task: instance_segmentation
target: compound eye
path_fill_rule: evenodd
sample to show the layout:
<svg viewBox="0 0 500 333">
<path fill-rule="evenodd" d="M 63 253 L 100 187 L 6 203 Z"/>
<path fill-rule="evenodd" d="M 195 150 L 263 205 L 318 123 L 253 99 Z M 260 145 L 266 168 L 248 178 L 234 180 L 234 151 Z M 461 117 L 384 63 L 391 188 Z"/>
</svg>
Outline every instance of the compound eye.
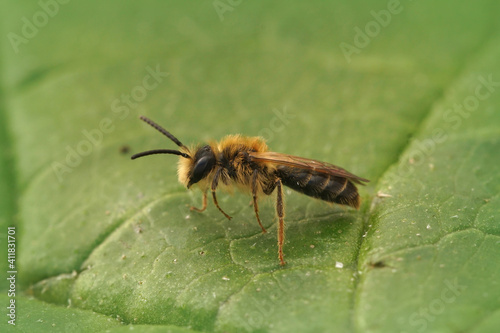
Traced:
<svg viewBox="0 0 500 333">
<path fill-rule="evenodd" d="M 208 157 L 202 157 L 202 158 L 198 160 L 193 170 L 191 181 L 192 184 L 196 183 L 202 179 L 206 173 L 210 170 L 212 166 L 211 159 Z"/>
</svg>

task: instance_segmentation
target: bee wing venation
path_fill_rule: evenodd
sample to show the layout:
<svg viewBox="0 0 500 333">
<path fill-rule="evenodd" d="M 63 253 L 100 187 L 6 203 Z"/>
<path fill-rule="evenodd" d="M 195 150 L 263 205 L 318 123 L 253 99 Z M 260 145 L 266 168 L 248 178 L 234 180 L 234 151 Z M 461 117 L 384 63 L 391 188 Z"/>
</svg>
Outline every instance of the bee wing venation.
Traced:
<svg viewBox="0 0 500 333">
<path fill-rule="evenodd" d="M 335 165 L 320 161 L 296 156 L 273 152 L 252 152 L 248 154 L 253 161 L 269 162 L 281 165 L 309 170 L 320 173 L 328 174 L 330 175 L 344 177 L 358 184 L 364 185 L 363 182 L 369 182 L 369 180 L 359 177 Z"/>
</svg>

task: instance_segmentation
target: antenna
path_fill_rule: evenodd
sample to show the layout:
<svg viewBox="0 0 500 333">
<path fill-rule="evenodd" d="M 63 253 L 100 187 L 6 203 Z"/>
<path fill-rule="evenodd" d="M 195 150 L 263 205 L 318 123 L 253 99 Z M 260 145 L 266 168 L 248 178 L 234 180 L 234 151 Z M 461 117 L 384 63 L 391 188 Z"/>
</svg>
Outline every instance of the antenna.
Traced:
<svg viewBox="0 0 500 333">
<path fill-rule="evenodd" d="M 140 116 L 141 121 L 142 120 L 166 136 L 180 147 L 184 148 L 188 148 L 182 144 L 176 137 L 159 125 L 155 123 L 155 122 L 144 116 Z"/>
<path fill-rule="evenodd" d="M 190 156 L 189 155 L 176 150 L 162 149 L 155 149 L 157 150 L 153 150 L 145 151 L 140 153 L 134 154 L 131 158 L 132 160 L 140 157 L 157 154 L 170 154 L 179 155 L 185 158 L 190 158 Z"/>
<path fill-rule="evenodd" d="M 135 154 L 131 158 L 132 160 L 140 157 L 157 154 L 172 154 L 181 156 L 185 158 L 191 158 L 190 155 L 177 150 L 165 149 L 157 149 L 151 150 Z M 144 116 L 142 116 L 139 118 L 166 136 L 180 147 L 184 149 L 188 151 L 190 150 L 180 142 L 176 137 L 156 123 Z"/>
</svg>

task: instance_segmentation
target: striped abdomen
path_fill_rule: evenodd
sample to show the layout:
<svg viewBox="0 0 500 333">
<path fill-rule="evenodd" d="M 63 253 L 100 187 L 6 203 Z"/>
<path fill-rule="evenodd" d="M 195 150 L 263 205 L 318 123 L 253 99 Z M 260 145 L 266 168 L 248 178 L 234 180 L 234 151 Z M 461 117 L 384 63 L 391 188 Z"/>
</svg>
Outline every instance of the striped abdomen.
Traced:
<svg viewBox="0 0 500 333">
<path fill-rule="evenodd" d="M 303 194 L 329 202 L 352 206 L 359 209 L 360 200 L 356 186 L 348 179 L 343 177 L 320 173 L 310 170 L 285 166 L 279 166 L 276 171 L 277 175 L 281 178 L 283 184 Z"/>
</svg>

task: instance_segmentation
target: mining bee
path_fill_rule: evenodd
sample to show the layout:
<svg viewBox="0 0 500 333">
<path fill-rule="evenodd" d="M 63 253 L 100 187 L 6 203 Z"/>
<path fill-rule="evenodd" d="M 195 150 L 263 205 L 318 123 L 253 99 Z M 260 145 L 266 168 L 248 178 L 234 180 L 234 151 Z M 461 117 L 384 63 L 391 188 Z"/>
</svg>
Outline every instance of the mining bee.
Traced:
<svg viewBox="0 0 500 333">
<path fill-rule="evenodd" d="M 178 166 L 178 180 L 188 188 L 196 184 L 203 191 L 203 202 L 201 208 L 191 207 L 191 210 L 202 212 L 207 208 L 207 191 L 211 191 L 214 204 L 227 219 L 232 218 L 219 206 L 216 195 L 216 191 L 220 183 L 226 186 L 236 185 L 240 188 L 250 190 L 253 198 L 253 205 L 257 221 L 263 233 L 267 233 L 259 218 L 258 198 L 263 195 L 271 195 L 276 189 L 276 211 L 278 219 L 278 254 L 281 265 L 285 265 L 283 250 L 283 246 L 285 238 L 284 229 L 284 208 L 283 185 L 303 194 L 332 203 L 346 205 L 358 209 L 360 205 L 360 198 L 355 184 L 363 185 L 370 180 L 356 176 L 341 168 L 325 162 L 284 154 L 269 151 L 265 141 L 259 137 L 246 137 L 239 135 L 228 135 L 221 141 L 191 148 L 186 147 L 172 134 L 148 118 L 141 116 L 142 120 L 163 134 L 179 146 L 180 150 L 162 149 L 146 151 L 133 155 L 132 159 L 155 154 L 172 154 L 180 156 Z"/>
</svg>

